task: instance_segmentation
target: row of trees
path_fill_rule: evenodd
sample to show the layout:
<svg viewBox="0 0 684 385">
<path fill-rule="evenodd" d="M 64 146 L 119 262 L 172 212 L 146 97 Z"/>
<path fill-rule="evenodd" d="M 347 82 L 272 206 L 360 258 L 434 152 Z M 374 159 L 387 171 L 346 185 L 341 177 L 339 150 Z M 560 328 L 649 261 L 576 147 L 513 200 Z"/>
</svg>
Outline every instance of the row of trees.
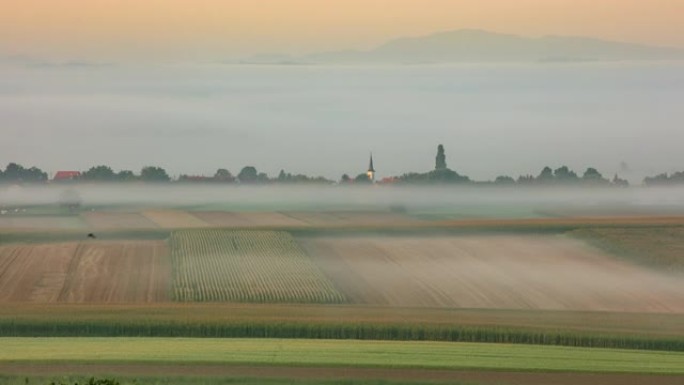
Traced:
<svg viewBox="0 0 684 385">
<path fill-rule="evenodd" d="M 620 187 L 625 187 L 629 185 L 628 181 L 622 179 L 616 174 L 612 180 L 605 178 L 597 169 L 590 167 L 580 176 L 577 173 L 565 166 L 560 167 L 554 170 L 547 166 L 543 168 L 538 176 L 529 175 L 521 176 L 516 180 L 508 176 L 501 176 L 497 177 L 494 183 L 498 185 L 511 185 L 515 184 L 524 185 L 565 185 L 569 186 L 574 185 L 605 186 L 613 185 Z"/>
<path fill-rule="evenodd" d="M 523 175 L 515 179 L 509 176 L 498 176 L 494 182 L 484 182 L 499 185 L 539 185 L 546 186 L 553 185 L 628 186 L 628 182 L 616 175 L 610 180 L 606 178 L 595 168 L 587 168 L 581 176 L 566 166 L 553 169 L 547 166 L 537 175 Z M 302 174 L 292 174 L 281 170 L 277 177 L 271 179 L 265 172 L 259 172 L 254 166 L 245 166 L 235 177 L 229 170 L 222 168 L 217 170 L 213 176 L 199 176 L 181 175 L 177 181 L 183 183 L 234 183 L 265 184 L 271 183 L 294 184 L 310 183 L 315 184 L 330 184 L 334 182 L 322 177 L 312 177 Z M 153 182 L 169 182 L 173 180 L 164 168 L 153 166 L 143 167 L 138 174 L 128 170 L 116 172 L 109 166 L 99 165 L 86 170 L 74 181 L 105 182 L 130 182 L 134 181 Z M 436 184 L 477 183 L 447 167 L 444 145 L 439 144 L 437 151 L 434 170 L 422 173 L 407 173 L 391 179 L 395 183 L 418 184 Z M 37 167 L 26 168 L 16 163 L 9 163 L 4 170 L 0 169 L 0 183 L 39 183 L 48 181 L 48 174 Z M 677 185 L 684 185 L 684 171 L 671 174 L 662 174 L 645 178 L 644 184 L 648 186 Z M 346 174 L 342 176 L 340 183 L 353 183 L 368 184 L 372 182 L 365 172 L 353 178 Z"/>
<path fill-rule="evenodd" d="M 257 184 L 279 183 L 286 184 L 313 183 L 320 183 L 329 184 L 334 182 L 322 177 L 312 177 L 302 174 L 294 174 L 288 173 L 282 170 L 276 178 L 270 178 L 265 172 L 259 172 L 254 166 L 246 166 L 241 170 L 237 176 L 233 176 L 229 170 L 225 169 L 218 169 L 213 177 L 180 175 L 179 182 L 192 183 L 202 182 L 211 183 L 233 183 L 238 182 L 242 183 Z"/>
<path fill-rule="evenodd" d="M 676 185 L 684 185 L 684 171 L 676 172 L 669 175 L 665 173 L 650 177 L 645 178 L 644 183 L 648 186 L 653 186 Z"/>
<path fill-rule="evenodd" d="M 45 182 L 48 178 L 48 174 L 36 167 L 27 168 L 15 163 L 9 163 L 4 170 L 0 169 L 0 182 L 10 183 L 13 182 L 27 182 L 31 183 L 40 182 Z"/>
<path fill-rule="evenodd" d="M 178 182 L 193 183 L 199 182 L 220 183 L 296 183 L 334 183 L 322 177 L 312 177 L 302 174 L 291 174 L 281 170 L 277 178 L 270 178 L 266 173 L 260 172 L 253 166 L 245 166 L 236 177 L 229 170 L 222 168 L 217 170 L 213 177 L 182 175 L 178 178 Z M 78 177 L 71 178 L 61 182 L 131 182 L 135 181 L 150 182 L 171 182 L 172 179 L 164 168 L 153 166 L 146 166 L 137 174 L 129 170 L 123 170 L 116 172 L 110 167 L 105 165 L 98 165 L 80 173 Z M 42 183 L 48 181 L 48 174 L 37 167 L 26 168 L 15 163 L 10 163 L 5 170 L 0 169 L 0 183 Z"/>
</svg>

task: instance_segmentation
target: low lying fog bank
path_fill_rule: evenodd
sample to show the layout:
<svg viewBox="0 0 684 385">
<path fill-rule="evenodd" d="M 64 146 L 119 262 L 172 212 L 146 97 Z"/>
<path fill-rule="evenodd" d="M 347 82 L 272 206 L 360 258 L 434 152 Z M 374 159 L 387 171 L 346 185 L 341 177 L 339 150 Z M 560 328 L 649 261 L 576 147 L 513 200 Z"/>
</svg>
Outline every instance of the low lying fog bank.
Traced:
<svg viewBox="0 0 684 385">
<path fill-rule="evenodd" d="M 598 215 L 602 213 L 619 214 L 671 214 L 684 213 L 684 188 L 551 188 L 403 187 L 369 186 L 242 186 L 114 185 L 86 185 L 54 186 L 0 186 L 0 206 L 8 207 L 65 203 L 64 199 L 72 199 L 75 195 L 84 207 L 108 206 L 115 210 L 138 206 L 153 207 L 177 207 L 204 210 L 227 210 L 238 211 L 261 210 L 395 210 L 412 212 L 457 213 L 479 216 L 532 216 L 541 214 Z"/>
</svg>

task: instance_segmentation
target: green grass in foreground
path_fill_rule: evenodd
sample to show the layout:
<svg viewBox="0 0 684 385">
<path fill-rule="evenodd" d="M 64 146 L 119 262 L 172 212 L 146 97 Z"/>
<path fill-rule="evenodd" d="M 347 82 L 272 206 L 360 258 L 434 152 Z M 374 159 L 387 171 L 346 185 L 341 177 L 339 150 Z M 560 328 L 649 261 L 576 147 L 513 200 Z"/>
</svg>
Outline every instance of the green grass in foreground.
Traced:
<svg viewBox="0 0 684 385">
<path fill-rule="evenodd" d="M 118 376 L 109 376 L 105 378 L 113 378 L 121 385 L 247 385 L 291 385 L 295 384 L 308 385 L 408 385 L 425 384 L 425 381 L 416 382 L 412 381 L 396 381 L 380 379 L 335 379 L 331 380 L 311 379 L 290 379 L 268 378 L 225 378 L 203 377 L 156 377 L 144 376 L 140 377 Z M 53 382 L 58 385 L 65 384 L 72 385 L 76 384 L 87 385 L 91 377 L 87 376 L 27 376 L 6 376 L 0 375 L 0 384 L 5 385 L 51 385 Z M 456 385 L 462 382 L 449 382 Z M 101 379 L 106 377 L 95 377 Z"/>
<path fill-rule="evenodd" d="M 125 338 L 0 338 L 0 363 L 150 363 L 209 364 L 287 366 L 334 366 L 445 369 L 476 369 L 528 371 L 607 372 L 663 374 L 684 374 L 684 353 L 676 352 L 638 351 L 610 349 L 494 344 L 428 342 L 310 340 L 252 339 Z"/>
</svg>

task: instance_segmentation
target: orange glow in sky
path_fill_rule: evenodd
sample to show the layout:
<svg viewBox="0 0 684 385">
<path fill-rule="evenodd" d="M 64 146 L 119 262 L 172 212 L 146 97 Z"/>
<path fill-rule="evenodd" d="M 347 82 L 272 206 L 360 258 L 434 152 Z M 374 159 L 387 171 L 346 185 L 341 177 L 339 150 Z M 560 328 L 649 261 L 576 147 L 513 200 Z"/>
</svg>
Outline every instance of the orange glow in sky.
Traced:
<svg viewBox="0 0 684 385">
<path fill-rule="evenodd" d="M 530 36 L 554 35 L 580 35 L 614 40 L 684 47 L 684 0 L 57 0 L 2 0 L 0 15 L 0 54 L 17 54 L 106 59 L 137 58 L 216 58 L 246 55 L 262 52 L 303 53 L 322 50 L 359 49 L 369 48 L 396 37 L 422 35 L 438 31 L 472 28 Z"/>
</svg>

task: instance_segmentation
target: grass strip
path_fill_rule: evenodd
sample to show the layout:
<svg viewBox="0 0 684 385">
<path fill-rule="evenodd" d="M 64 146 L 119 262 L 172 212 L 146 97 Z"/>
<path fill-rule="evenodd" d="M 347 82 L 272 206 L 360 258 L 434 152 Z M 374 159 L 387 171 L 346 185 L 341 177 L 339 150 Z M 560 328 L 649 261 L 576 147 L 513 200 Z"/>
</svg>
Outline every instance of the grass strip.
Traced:
<svg viewBox="0 0 684 385">
<path fill-rule="evenodd" d="M 286 339 L 204 339 L 182 338 L 0 338 L 0 362 L 23 363 L 156 363 L 289 366 L 366 367 L 444 369 L 474 369 L 526 371 L 624 373 L 665 374 L 684 374 L 684 352 L 651 352 L 613 349 L 493 344 L 429 342 Z"/>
</svg>

